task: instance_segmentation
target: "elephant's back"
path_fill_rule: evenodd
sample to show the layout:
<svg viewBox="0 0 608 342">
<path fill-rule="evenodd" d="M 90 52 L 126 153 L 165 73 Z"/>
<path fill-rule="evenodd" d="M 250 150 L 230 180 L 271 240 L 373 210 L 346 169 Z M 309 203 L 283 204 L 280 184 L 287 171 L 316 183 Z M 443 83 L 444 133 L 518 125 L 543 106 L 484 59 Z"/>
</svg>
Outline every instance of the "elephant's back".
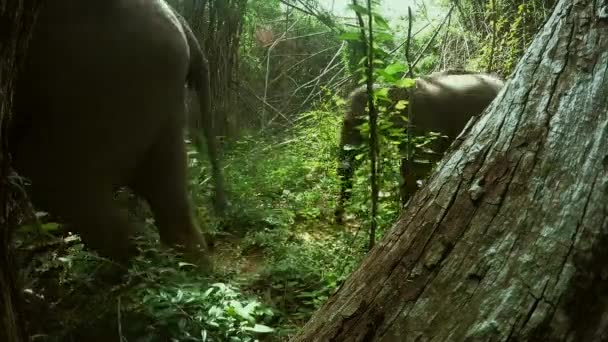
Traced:
<svg viewBox="0 0 608 342">
<path fill-rule="evenodd" d="M 60 168 L 64 171 L 77 170 L 82 173 L 92 170 L 111 178 L 126 172 L 138 162 L 136 156 L 143 155 L 154 141 L 154 136 L 183 122 L 183 89 L 188 67 L 188 49 L 179 26 L 175 24 L 161 1 L 139 0 L 54 0 L 46 2 L 41 11 L 31 39 L 23 76 L 18 86 L 18 116 L 22 119 L 18 140 L 23 142 L 17 147 L 25 160 L 36 163 L 28 168 Z"/>
<path fill-rule="evenodd" d="M 469 73 L 471 74 L 438 74 L 432 77 L 417 79 L 413 111 L 415 111 L 414 124 L 424 129 L 440 132 L 454 138 L 458 135 L 472 116 L 480 114 L 494 99 L 502 87 L 504 83 L 501 79 L 487 74 Z"/>
<path fill-rule="evenodd" d="M 75 92 L 82 88 L 108 90 L 115 88 L 132 91 L 128 86 L 151 86 L 173 82 L 183 82 L 187 71 L 189 52 L 181 26 L 164 1 L 146 0 L 54 0 L 45 3 L 38 19 L 29 47 L 26 73 L 43 82 L 45 86 L 60 85 Z"/>
</svg>

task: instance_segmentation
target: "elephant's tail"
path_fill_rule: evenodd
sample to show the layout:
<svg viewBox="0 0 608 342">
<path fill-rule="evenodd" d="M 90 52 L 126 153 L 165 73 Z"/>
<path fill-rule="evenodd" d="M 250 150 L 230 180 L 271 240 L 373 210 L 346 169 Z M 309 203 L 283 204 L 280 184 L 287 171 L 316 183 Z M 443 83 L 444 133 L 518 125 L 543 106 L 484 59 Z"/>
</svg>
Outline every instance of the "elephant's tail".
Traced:
<svg viewBox="0 0 608 342">
<path fill-rule="evenodd" d="M 194 116 L 189 119 L 188 131 L 199 153 L 203 151 L 203 143 L 202 134 L 206 137 L 208 155 L 211 163 L 215 189 L 215 195 L 214 204 L 217 211 L 221 213 L 225 210 L 226 204 L 226 200 L 222 170 L 218 153 L 218 143 L 213 129 L 214 123 L 211 107 L 210 80 L 208 63 L 204 53 L 194 34 L 185 19 L 180 15 L 176 13 L 184 32 L 190 51 L 190 63 L 186 83 L 189 89 L 196 91 L 199 105 L 199 116 L 192 113 L 187 114 Z"/>
</svg>

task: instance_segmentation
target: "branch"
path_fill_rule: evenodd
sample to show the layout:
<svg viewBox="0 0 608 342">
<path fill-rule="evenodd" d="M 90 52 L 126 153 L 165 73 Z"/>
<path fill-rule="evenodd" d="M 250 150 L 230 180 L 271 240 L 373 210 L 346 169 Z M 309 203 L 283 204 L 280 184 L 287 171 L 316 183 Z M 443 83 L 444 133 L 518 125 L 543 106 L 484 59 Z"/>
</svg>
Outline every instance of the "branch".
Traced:
<svg viewBox="0 0 608 342">
<path fill-rule="evenodd" d="M 413 24 L 411 7 L 409 5 L 408 8 L 408 33 L 406 43 L 405 59 L 408 66 L 408 72 L 407 74 L 409 78 L 414 78 L 413 73 L 413 68 L 412 64 L 410 60 L 410 51 L 412 35 L 411 33 Z"/>
<path fill-rule="evenodd" d="M 315 17 L 317 17 L 317 14 L 314 13 L 309 11 L 310 10 L 303 9 L 299 7 L 284 0 L 279 0 L 281 3 L 287 6 L 295 9 L 302 12 L 302 13 Z"/>
<path fill-rule="evenodd" d="M 279 110 L 263 99 L 258 96 L 250 87 L 239 83 L 240 84 L 238 85 L 247 91 L 259 101 L 264 105 L 266 106 L 272 110 L 276 113 L 284 118 L 289 122 L 290 121 L 288 117 Z"/>
<path fill-rule="evenodd" d="M 379 151 L 377 125 L 377 118 L 378 114 L 375 107 L 373 95 L 373 62 L 374 58 L 373 35 L 373 29 L 372 24 L 373 20 L 371 0 L 367 0 L 368 20 L 369 40 L 367 48 L 367 89 L 369 113 L 370 137 L 370 160 L 371 182 L 371 199 L 372 203 L 371 214 L 371 222 L 369 236 L 368 250 L 371 250 L 375 244 L 375 237 L 377 229 L 377 214 L 379 191 L 378 187 L 377 162 Z"/>
<path fill-rule="evenodd" d="M 330 50 L 336 48 L 336 46 L 332 46 L 332 47 L 327 48 L 314 53 L 301 60 L 296 63 L 291 65 L 290 67 L 283 71 L 277 76 L 270 81 L 269 84 L 270 85 L 274 83 L 284 76 L 291 70 L 294 68 L 310 59 Z"/>
<path fill-rule="evenodd" d="M 495 49 L 496 45 L 497 33 L 497 24 L 498 18 L 496 10 L 496 0 L 491 0 L 492 6 L 493 17 L 492 34 L 492 39 L 491 48 L 488 65 L 487 68 L 487 72 L 489 73 L 491 72 L 493 68 Z"/>
<path fill-rule="evenodd" d="M 341 52 L 346 45 L 346 41 L 343 41 L 342 44 L 338 50 L 321 73 L 320 75 L 316 77 L 312 80 L 299 87 L 294 90 L 293 94 L 296 94 L 298 90 L 315 81 L 313 88 L 309 94 L 300 107 L 301 108 L 309 101 L 315 88 L 319 83 L 322 77 L 332 70 L 336 67 L 340 65 L 340 61 L 334 64 L 334 61 L 339 57 Z"/>
<path fill-rule="evenodd" d="M 415 68 L 417 64 L 422 58 L 424 54 L 436 37 L 443 26 L 451 15 L 452 12 L 455 7 L 453 4 L 448 13 L 434 33 L 433 35 L 419 54 L 417 58 L 412 65 L 412 68 Z"/>
<path fill-rule="evenodd" d="M 451 26 L 451 22 L 452 18 L 450 17 L 448 20 L 446 27 L 446 28 L 442 41 L 443 45 L 442 50 L 442 55 L 444 63 L 444 68 L 447 68 L 448 66 L 445 56 L 447 56 L 447 54 L 445 53 L 443 53 L 448 46 L 449 42 L 448 37 L 449 39 L 449 27 Z M 460 60 L 459 63 L 460 65 Z"/>
<path fill-rule="evenodd" d="M 335 21 L 331 20 L 332 16 L 329 12 L 323 12 L 319 11 L 312 7 L 308 4 L 301 1 L 297 2 L 301 5 L 298 6 L 285 0 L 278 0 L 283 4 L 287 6 L 295 9 L 303 13 L 314 17 L 320 22 L 324 24 L 333 31 L 341 34 L 343 30 L 336 26 Z"/>
<path fill-rule="evenodd" d="M 430 25 L 430 23 L 426 23 L 422 28 L 418 29 L 415 33 L 411 35 L 412 38 L 416 37 L 420 32 Z M 396 52 L 396 51 L 407 43 L 407 40 L 406 40 L 390 51 L 389 54 L 392 54 Z"/>
<path fill-rule="evenodd" d="M 275 46 L 285 37 L 289 30 L 293 28 L 300 19 L 296 19 L 292 25 L 286 29 L 280 37 L 274 41 L 272 45 L 268 48 L 267 57 L 266 70 L 264 90 L 264 94 L 263 101 L 266 102 L 268 90 L 270 71 L 270 61 L 271 53 Z M 264 108 L 262 114 L 262 128 L 265 124 L 265 117 L 266 113 Z"/>
</svg>

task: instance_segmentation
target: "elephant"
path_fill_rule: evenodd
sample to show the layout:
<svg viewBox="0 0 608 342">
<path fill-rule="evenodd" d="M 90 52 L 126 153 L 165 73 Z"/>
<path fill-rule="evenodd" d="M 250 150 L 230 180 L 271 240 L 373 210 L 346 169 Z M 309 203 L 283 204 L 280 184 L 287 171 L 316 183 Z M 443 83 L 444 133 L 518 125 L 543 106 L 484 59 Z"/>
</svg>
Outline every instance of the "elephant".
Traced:
<svg viewBox="0 0 608 342">
<path fill-rule="evenodd" d="M 221 210 L 225 207 L 224 185 L 212 123 L 209 89 L 209 70 L 206 58 L 187 22 L 163 0 L 53 0 L 44 3 L 37 18 L 22 68 L 16 84 L 15 111 L 9 134 L 9 149 L 14 169 L 28 181 L 27 188 L 30 199 L 36 208 L 47 211 L 78 233 L 86 246 L 120 263 L 127 263 L 137 252 L 132 238 L 138 233 L 137 225 L 129 221 L 125 212 L 115 201 L 114 194 L 118 188 L 127 188 L 150 204 L 162 244 L 176 248 L 204 268 L 211 266 L 206 242 L 194 216 L 187 186 L 187 156 L 184 135 L 188 120 L 195 123 L 190 131 L 196 146 L 202 145 L 199 129 L 203 130 L 214 177 L 216 209 Z M 188 90 L 197 93 L 200 111 L 195 118 L 188 118 L 185 108 Z"/>
<path fill-rule="evenodd" d="M 504 85 L 504 80 L 491 75 L 463 70 L 446 70 L 415 79 L 415 87 L 411 88 L 388 87 L 388 97 L 394 105 L 400 100 L 407 100 L 411 106 L 410 126 L 412 135 L 422 135 L 429 132 L 436 132 L 444 135 L 430 144 L 435 153 L 424 156 L 430 160 L 438 160 L 464 128 L 471 117 L 478 115 L 490 104 Z M 367 104 L 367 88 L 363 86 L 353 91 L 349 96 L 348 107 L 343 118 L 339 146 L 339 162 L 337 172 L 340 179 L 340 193 L 335 212 L 336 222 L 342 223 L 345 202 L 349 199 L 352 186 L 352 179 L 356 165 L 356 151 L 346 146 L 358 146 L 366 140 L 357 128 L 367 120 L 365 109 Z M 401 164 L 401 181 L 400 192 L 401 204 L 404 205 L 411 194 L 417 189 L 416 181 L 429 174 L 432 164 L 428 163 L 424 164 L 409 163 L 403 158 Z M 397 111 L 389 111 L 397 114 L 389 117 L 394 126 L 407 129 L 407 121 L 401 118 L 407 116 L 409 109 L 407 108 Z M 403 151 L 408 144 L 401 143 L 399 147 Z M 375 88 L 381 87 L 376 84 Z"/>
</svg>

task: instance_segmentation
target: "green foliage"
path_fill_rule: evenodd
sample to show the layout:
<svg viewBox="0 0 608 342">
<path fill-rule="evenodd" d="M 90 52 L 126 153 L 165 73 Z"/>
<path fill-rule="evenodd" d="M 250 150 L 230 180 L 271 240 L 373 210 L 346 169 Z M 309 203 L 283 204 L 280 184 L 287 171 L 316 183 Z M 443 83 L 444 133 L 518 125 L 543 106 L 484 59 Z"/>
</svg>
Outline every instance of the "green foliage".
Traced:
<svg viewBox="0 0 608 342">
<path fill-rule="evenodd" d="M 132 314 L 138 314 L 148 318 L 143 326 L 130 325 L 130 329 L 137 334 L 146 331 L 150 336 L 149 340 L 154 340 L 153 336 L 160 336 L 159 332 L 181 341 L 254 341 L 257 333 L 272 333 L 273 329 L 263 324 L 259 324 L 259 318 L 272 317 L 272 311 L 264 307 L 258 301 L 245 299 L 233 286 L 222 283 L 212 283 L 206 289 L 195 283 L 180 283 L 178 287 L 146 283 L 137 286 L 134 293 L 142 301 L 126 308 L 133 310 Z"/>
<path fill-rule="evenodd" d="M 373 46 L 374 54 L 374 67 L 381 67 L 384 65 L 399 64 L 398 57 L 389 52 L 395 47 L 395 34 L 384 17 L 377 11 L 381 2 L 374 0 L 372 3 L 373 32 L 374 36 Z M 349 73 L 358 76 L 358 84 L 364 83 L 366 78 L 365 73 L 365 62 L 367 59 L 367 51 L 364 49 L 367 43 L 363 39 L 361 35 L 361 28 L 358 27 L 354 28 L 347 28 L 347 31 L 337 37 L 347 42 L 349 47 L 348 51 L 344 57 Z M 364 21 L 365 25 L 367 25 L 367 20 L 366 18 L 369 14 L 366 7 L 356 4 L 350 4 L 349 8 L 353 10 L 357 16 L 360 16 Z M 367 32 L 367 26 L 363 30 Z"/>
<path fill-rule="evenodd" d="M 226 262 L 219 266 L 225 277 L 232 277 L 233 281 L 240 283 L 242 288 L 257 294 L 273 307 L 278 326 L 277 335 L 281 336 L 291 333 L 308 319 L 312 313 L 327 298 L 352 270 L 363 255 L 364 235 L 358 233 L 358 228 L 338 229 L 332 222 L 338 186 L 336 173 L 337 157 L 337 142 L 341 125 L 341 109 L 335 105 L 344 105 L 344 100 L 335 96 L 331 101 L 318 110 L 303 114 L 294 127 L 286 131 L 276 131 L 250 135 L 227 147 L 225 157 L 226 173 L 232 205 L 230 215 L 223 223 L 223 230 L 218 232 L 218 236 L 236 236 L 237 249 L 232 241 L 225 248 L 220 241 L 217 248 L 223 250 L 220 258 Z M 210 195 L 204 192 L 200 198 Z M 205 201 L 197 205 L 208 205 Z"/>
<path fill-rule="evenodd" d="M 330 15 L 321 12 L 315 17 L 309 16 L 287 6 L 282 6 L 278 0 L 269 1 L 255 0 L 249 2 L 245 16 L 240 48 L 241 63 L 239 73 L 245 91 L 240 94 L 248 103 L 239 117 L 249 122 L 248 128 L 257 128 L 279 123 L 291 122 L 299 116 L 301 112 L 313 108 L 314 103 L 323 97 L 319 86 L 335 79 L 340 69 L 335 67 L 331 73 L 326 70 L 331 63 L 341 44 L 328 27 L 332 27 Z M 261 99 L 272 106 L 272 109 L 262 103 Z M 307 6 L 314 6 L 316 2 L 309 2 Z M 252 106 L 258 110 L 251 111 Z M 253 113 L 256 117 L 251 119 Z"/>
<path fill-rule="evenodd" d="M 495 0 L 467 0 L 458 2 L 458 17 L 461 27 L 451 27 L 447 36 L 451 36 L 447 42 L 440 42 L 439 44 L 450 44 L 449 54 L 462 57 L 458 64 L 476 70 L 488 70 L 506 76 L 512 72 L 515 66 L 548 16 L 556 0 L 517 0 L 513 1 Z M 445 1 L 445 6 L 452 6 L 454 1 Z M 454 59 L 449 56 L 441 56 L 447 59 Z"/>
<path fill-rule="evenodd" d="M 217 282 L 200 275 L 193 265 L 182 262 L 170 251 L 155 248 L 155 237 L 151 234 L 140 241 L 141 255 L 134 260 L 127 274 L 122 276 L 117 266 L 84 250 L 76 235 L 60 240 L 60 247 L 47 253 L 39 254 L 28 265 L 24 280 L 24 287 L 31 298 L 27 308 L 31 332 L 46 336 L 48 341 L 83 340 L 96 339 L 116 340 L 118 334 L 127 340 L 149 341 L 253 341 L 264 335 L 272 334 L 274 330 L 265 324 L 273 321 L 273 312 L 257 300 L 243 295 L 235 286 Z M 54 314 L 44 314 L 46 318 L 42 320 L 35 318 L 48 311 Z"/>
<path fill-rule="evenodd" d="M 381 227 L 390 224 L 396 219 L 399 209 L 400 162 L 403 157 L 416 162 L 425 162 L 416 158 L 417 152 L 423 149 L 439 135 L 427 134 L 423 136 L 416 136 L 412 134 L 408 137 L 404 127 L 408 121 L 407 112 L 408 100 L 404 99 L 396 101 L 388 94 L 400 92 L 406 95 L 406 90 L 400 88 L 409 89 L 415 85 L 415 80 L 405 77 L 407 70 L 406 65 L 395 58 L 382 44 L 394 41 L 395 35 L 385 19 L 377 11 L 377 4 L 373 5 L 370 14 L 366 8 L 356 5 L 350 6 L 367 24 L 367 17 L 372 16 L 373 20 L 372 26 L 374 41 L 372 45 L 373 62 L 373 82 L 383 86 L 374 90 L 372 95 L 377 114 L 377 134 L 379 151 L 378 160 L 379 190 L 379 210 L 375 219 Z M 365 218 L 363 222 L 369 225 L 370 216 L 368 212 L 370 207 L 369 184 L 368 178 L 370 173 L 366 167 L 356 169 L 352 201 L 346 205 L 347 212 L 355 212 L 357 216 Z M 357 154 L 356 159 L 364 165 L 369 164 L 369 146 L 367 138 L 362 146 L 355 147 Z M 367 82 L 366 66 L 367 56 L 364 55 L 359 61 L 356 71 L 360 76 L 359 84 Z M 341 35 L 342 39 L 364 45 L 360 31 L 351 31 Z M 371 137 L 369 123 L 366 122 L 358 127 L 364 137 Z M 369 34 L 368 28 L 364 26 L 363 31 Z M 406 151 L 411 151 L 411 155 L 406 155 Z M 344 148 L 352 149 L 353 147 L 345 146 Z M 405 148 L 409 144 L 411 148 Z"/>
<path fill-rule="evenodd" d="M 339 124 L 334 114 L 326 111 L 318 111 L 307 114 L 300 119 L 299 125 L 288 132 L 278 135 L 261 134 L 244 137 L 230 147 L 230 151 L 226 156 L 227 173 L 226 178 L 230 180 L 230 190 L 234 213 L 232 218 L 261 227 L 288 227 L 298 220 L 307 219 L 320 219 L 328 215 L 335 200 L 334 195 L 338 189 L 335 180 L 335 142 L 337 138 Z M 232 223 L 234 229 L 249 228 Z"/>
<path fill-rule="evenodd" d="M 531 4 L 520 4 L 513 7 L 509 6 L 505 7 L 505 12 L 502 11 L 495 13 L 491 1 L 488 1 L 485 6 L 486 14 L 491 21 L 492 29 L 483 39 L 479 41 L 480 47 L 479 54 L 470 62 L 481 67 L 487 67 L 491 62 L 493 68 L 499 70 L 504 74 L 509 74 L 519 60 L 526 48 L 526 41 L 530 41 L 534 32 L 526 32 L 522 25 L 525 20 L 526 15 L 530 15 L 527 10 Z"/>
<path fill-rule="evenodd" d="M 337 232 L 328 228 L 316 227 L 312 232 L 310 226 L 298 225 L 289 230 L 275 229 L 268 229 L 250 234 L 244 242 L 244 247 L 252 249 L 263 248 L 267 259 L 267 265 L 261 269 L 257 278 L 252 281 L 250 287 L 265 295 L 284 316 L 286 320 L 284 330 L 289 331 L 290 325 L 294 324 L 299 325 L 303 324 L 310 316 L 345 279 L 363 255 L 363 240 L 348 232 Z"/>
<path fill-rule="evenodd" d="M 278 1 L 253 0 L 248 3 L 241 40 L 241 81 L 260 95 L 268 77 L 268 101 L 281 112 L 275 121 L 289 126 L 269 125 L 262 131 L 245 131 L 239 141 L 227 141 L 223 158 L 231 206 L 227 218 L 214 217 L 210 200 L 212 182 L 206 157 L 190 151 L 190 186 L 200 224 L 215 236 L 216 273 L 209 277 L 202 277 L 193 266 L 182 262 L 171 252 L 157 248 L 158 235 L 149 231 L 142 243 L 142 255 L 136 259 L 126 275 L 117 278 L 114 265 L 84 250 L 77 236 L 67 235 L 54 221 L 26 227 L 20 232 L 19 244 L 24 266 L 22 286 L 26 295 L 26 317 L 30 317 L 30 330 L 48 341 L 87 340 L 107 336 L 107 340 L 117 340 L 117 334 L 131 341 L 246 341 L 279 339 L 292 333 L 336 290 L 364 256 L 367 239 L 360 229 L 369 225 L 370 189 L 367 145 L 354 147 L 363 166 L 355 171 L 352 197 L 345 209 L 349 215 L 346 226 L 337 227 L 332 222 L 339 185 L 336 173 L 339 134 L 345 100 L 326 89 L 318 95 L 315 109 L 301 114 L 313 101 L 305 103 L 299 86 L 315 80 L 325 69 L 343 40 L 349 46 L 341 55 L 344 67 L 361 83 L 365 81 L 361 36 L 358 30 L 347 30 L 341 36 L 317 33 L 327 30 L 329 17 L 313 19 L 296 12 L 286 13 Z M 493 53 L 495 68 L 508 74 L 526 48 L 544 12 L 537 6 L 545 0 L 513 3 L 497 1 L 496 44 L 491 50 L 492 35 L 485 29 L 463 31 L 453 26 L 449 28 L 449 37 L 466 37 L 467 41 L 473 41 L 477 58 L 470 64 L 485 69 Z M 407 121 L 407 116 L 395 114 L 407 109 L 407 101 L 390 102 L 387 87 L 374 91 L 373 97 L 380 114 L 378 119 L 380 187 L 378 214 L 378 238 L 394 223 L 398 213 L 399 165 L 406 135 L 393 118 Z M 374 9 L 374 80 L 388 87 L 409 88 L 413 80 L 403 77 L 407 71 L 400 48 L 394 53 L 398 32 Z M 450 64 L 442 54 L 445 49 L 441 40 L 436 40 L 414 70 L 417 75 Z M 285 38 L 294 38 L 277 44 L 267 65 L 268 47 L 258 43 L 256 33 L 266 29 L 278 38 L 290 24 L 295 24 Z M 465 9 L 481 9 L 481 22 L 494 20 L 489 1 L 462 1 Z M 248 128 L 259 127 L 260 100 L 251 100 L 256 106 L 244 106 L 240 120 L 255 122 Z M 425 149 L 437 135 L 411 136 L 411 147 L 414 152 Z M 412 52 L 420 51 L 433 33 L 427 30 L 412 41 Z M 131 207 L 137 219 L 151 223 L 150 212 L 136 205 Z M 468 57 L 461 48 L 446 49 L 455 55 Z M 369 14 L 365 8 L 356 6 L 352 9 L 365 17 Z M 368 136 L 370 125 L 364 124 L 359 129 Z M 49 240 L 50 236 L 62 235 L 60 240 Z M 320 77 L 320 85 L 329 79 Z"/>
</svg>

